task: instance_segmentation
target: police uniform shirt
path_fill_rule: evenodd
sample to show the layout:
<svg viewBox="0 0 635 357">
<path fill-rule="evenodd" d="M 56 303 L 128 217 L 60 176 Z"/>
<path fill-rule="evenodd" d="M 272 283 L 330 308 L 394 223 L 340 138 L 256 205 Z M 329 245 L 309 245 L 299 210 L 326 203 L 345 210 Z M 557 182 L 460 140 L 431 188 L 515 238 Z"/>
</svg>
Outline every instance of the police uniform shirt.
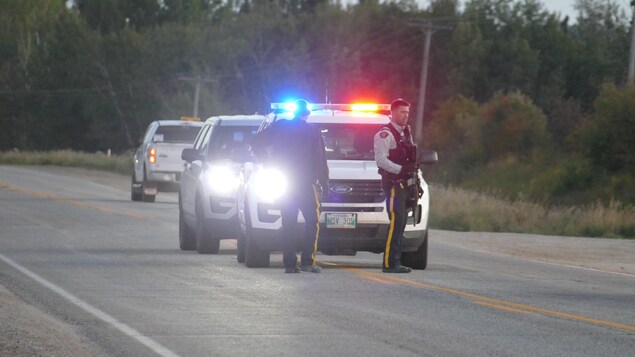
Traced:
<svg viewBox="0 0 635 357">
<path fill-rule="evenodd" d="M 384 127 L 374 136 L 374 144 L 375 160 L 378 167 L 388 172 L 395 174 L 399 174 L 402 166 L 389 160 L 389 151 L 397 148 L 397 141 L 390 130 Z M 403 138 L 405 128 L 391 121 L 390 123 L 401 135 Z M 412 142 L 412 137 L 410 137 L 410 141 Z"/>
</svg>

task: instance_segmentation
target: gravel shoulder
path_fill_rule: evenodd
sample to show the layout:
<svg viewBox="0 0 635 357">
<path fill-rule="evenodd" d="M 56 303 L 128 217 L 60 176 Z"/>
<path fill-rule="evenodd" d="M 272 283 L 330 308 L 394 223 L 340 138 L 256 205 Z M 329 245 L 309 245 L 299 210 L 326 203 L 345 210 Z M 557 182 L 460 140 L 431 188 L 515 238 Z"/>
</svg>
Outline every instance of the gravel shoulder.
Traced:
<svg viewBox="0 0 635 357">
<path fill-rule="evenodd" d="M 578 267 L 635 276 L 635 240 L 598 238 L 553 236 L 526 234 L 478 232 L 459 232 L 431 230 L 430 235 L 434 239 L 455 246 L 476 251 L 489 252 L 518 257 L 524 259 Z"/>
<path fill-rule="evenodd" d="M 0 334 L 0 356 L 75 356 L 79 357 L 91 355 L 83 345 L 80 338 L 70 326 L 28 304 L 5 288 L 0 285 Z"/>
<path fill-rule="evenodd" d="M 518 257 L 526 259 L 622 274 L 635 276 L 635 240 L 606 239 L 499 233 L 473 232 L 458 232 L 431 230 L 430 237 L 435 240 L 466 249 Z M 0 356 L 89 356 L 90 354 L 71 326 L 33 307 L 0 285 Z M 126 175 L 76 168 L 45 166 L 32 168 L 56 174 L 83 178 L 125 191 L 130 190 L 130 177 Z"/>
</svg>

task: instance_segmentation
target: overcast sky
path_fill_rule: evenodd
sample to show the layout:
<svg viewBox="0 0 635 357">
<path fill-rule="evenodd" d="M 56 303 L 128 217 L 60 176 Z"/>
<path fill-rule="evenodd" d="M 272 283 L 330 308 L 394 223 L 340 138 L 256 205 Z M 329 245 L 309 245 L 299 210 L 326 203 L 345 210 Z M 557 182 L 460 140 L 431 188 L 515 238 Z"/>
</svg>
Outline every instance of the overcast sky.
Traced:
<svg viewBox="0 0 635 357">
<path fill-rule="evenodd" d="M 573 22 L 577 17 L 577 12 L 574 8 L 575 0 L 541 0 L 541 3 L 543 3 L 548 11 L 553 12 L 559 12 L 562 16 L 560 17 L 568 16 Z M 603 0 L 606 1 L 610 1 L 619 5 L 623 9 L 625 10 L 626 15 L 630 18 L 632 11 L 630 5 L 630 0 Z M 419 4 L 423 4 L 423 7 L 426 8 L 430 5 L 430 0 L 416 0 Z M 460 0 L 462 4 L 466 0 Z M 343 3 L 346 3 L 346 0 L 342 0 Z M 516 0 L 521 1 L 523 0 Z"/>
<path fill-rule="evenodd" d="M 563 17 L 568 15 L 570 19 L 574 20 L 577 16 L 577 12 L 574 8 L 575 0 L 543 0 L 541 1 L 550 12 L 559 12 Z M 631 13 L 630 0 L 609 0 L 617 4 L 624 10 L 629 18 Z"/>
</svg>

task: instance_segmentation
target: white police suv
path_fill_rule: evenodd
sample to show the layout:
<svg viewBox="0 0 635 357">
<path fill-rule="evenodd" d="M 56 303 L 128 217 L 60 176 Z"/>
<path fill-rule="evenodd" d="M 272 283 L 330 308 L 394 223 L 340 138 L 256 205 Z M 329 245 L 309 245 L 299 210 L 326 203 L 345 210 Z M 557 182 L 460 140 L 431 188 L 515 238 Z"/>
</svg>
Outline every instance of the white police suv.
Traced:
<svg viewBox="0 0 635 357">
<path fill-rule="evenodd" d="M 239 233 L 235 197 L 239 173 L 243 162 L 248 160 L 250 141 L 265 117 L 260 115 L 236 115 L 234 116 L 218 116 L 207 119 L 191 148 L 183 149 L 181 157 L 186 162 L 181 177 L 179 200 L 179 243 L 182 250 L 196 250 L 200 253 L 210 254 L 218 252 L 221 239 L 236 239 Z"/>
<path fill-rule="evenodd" d="M 180 179 L 183 163 L 181 159 L 181 151 L 185 148 L 191 147 L 200 129 L 204 125 L 200 121 L 192 120 L 198 118 L 189 118 L 185 117 L 180 120 L 166 120 L 154 121 L 150 123 L 134 155 L 134 168 L 131 183 L 131 201 L 154 202 L 159 191 L 175 191 Z"/>
<path fill-rule="evenodd" d="M 384 251 L 390 223 L 381 186 L 381 180 L 374 157 L 373 138 L 382 126 L 389 122 L 389 105 L 367 104 L 312 104 L 312 111 L 307 121 L 319 127 L 324 139 L 329 170 L 330 182 L 328 191 L 322 194 L 318 250 L 327 255 L 354 255 L 358 250 L 380 253 Z M 271 251 L 281 250 L 281 219 L 278 201 L 285 194 L 286 178 L 274 167 L 267 167 L 251 160 L 243 166 L 236 198 L 241 232 L 238 242 L 238 260 L 250 267 L 263 267 L 269 265 Z M 410 212 L 402 244 L 402 264 L 417 269 L 425 269 L 427 265 L 429 195 L 428 186 L 419 172 L 423 194 L 419 199 L 416 217 Z M 272 103 L 273 112 L 267 116 L 259 130 L 263 130 L 275 121 L 292 119 L 292 104 Z M 437 154 L 433 151 L 420 151 L 419 163 L 429 165 L 437 162 Z M 303 227 L 299 224 L 298 239 L 303 236 Z M 304 220 L 299 212 L 298 221 L 303 224 Z"/>
</svg>

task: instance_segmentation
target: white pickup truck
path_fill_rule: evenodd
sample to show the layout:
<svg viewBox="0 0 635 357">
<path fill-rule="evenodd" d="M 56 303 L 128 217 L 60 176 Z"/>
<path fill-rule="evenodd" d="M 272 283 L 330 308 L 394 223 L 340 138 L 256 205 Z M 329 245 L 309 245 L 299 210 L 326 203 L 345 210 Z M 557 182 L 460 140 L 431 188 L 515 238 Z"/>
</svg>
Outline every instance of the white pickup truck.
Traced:
<svg viewBox="0 0 635 357">
<path fill-rule="evenodd" d="M 187 120 L 161 120 L 150 123 L 134 155 L 134 168 L 131 181 L 131 201 L 154 202 L 159 191 L 177 191 L 184 165 L 181 155 L 182 149 L 191 148 L 194 141 L 203 124 L 199 121 Z"/>
</svg>

